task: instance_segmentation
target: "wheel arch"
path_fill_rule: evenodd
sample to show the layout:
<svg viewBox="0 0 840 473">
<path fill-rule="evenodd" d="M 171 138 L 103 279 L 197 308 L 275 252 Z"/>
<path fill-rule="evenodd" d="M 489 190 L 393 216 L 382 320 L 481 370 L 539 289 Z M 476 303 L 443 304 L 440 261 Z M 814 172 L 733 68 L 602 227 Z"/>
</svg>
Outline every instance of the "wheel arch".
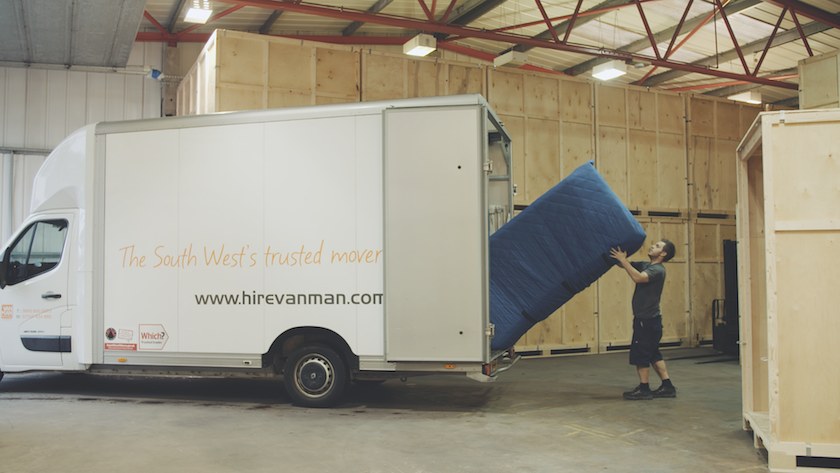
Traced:
<svg viewBox="0 0 840 473">
<path fill-rule="evenodd" d="M 321 327 L 309 326 L 305 327 L 297 327 L 287 330 L 276 338 L 267 352 L 263 356 L 263 366 L 275 365 L 275 371 L 279 373 L 283 367 L 283 362 L 295 349 L 310 343 L 321 343 L 335 350 L 344 360 L 350 371 L 358 371 L 359 365 L 358 356 L 354 353 L 345 339 L 340 335 L 332 330 Z"/>
</svg>

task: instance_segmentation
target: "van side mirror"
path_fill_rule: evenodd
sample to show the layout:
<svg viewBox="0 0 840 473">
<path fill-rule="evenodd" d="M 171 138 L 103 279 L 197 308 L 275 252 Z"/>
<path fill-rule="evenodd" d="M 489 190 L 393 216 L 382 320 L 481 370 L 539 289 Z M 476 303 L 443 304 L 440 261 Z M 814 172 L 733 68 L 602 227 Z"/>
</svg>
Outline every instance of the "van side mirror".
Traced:
<svg viewBox="0 0 840 473">
<path fill-rule="evenodd" d="M 5 249 L 2 261 L 0 261 L 0 289 L 4 289 L 7 285 L 8 267 L 8 263 L 10 260 L 11 247 Z"/>
</svg>

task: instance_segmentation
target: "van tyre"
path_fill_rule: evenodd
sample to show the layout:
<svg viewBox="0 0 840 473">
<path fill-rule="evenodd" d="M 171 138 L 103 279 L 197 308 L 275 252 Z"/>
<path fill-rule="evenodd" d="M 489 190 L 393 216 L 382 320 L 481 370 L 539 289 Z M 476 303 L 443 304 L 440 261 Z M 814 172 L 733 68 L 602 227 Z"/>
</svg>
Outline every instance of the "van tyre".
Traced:
<svg viewBox="0 0 840 473">
<path fill-rule="evenodd" d="M 342 359 L 334 350 L 322 345 L 308 345 L 295 350 L 287 359 L 284 366 L 284 382 L 286 389 L 294 404 L 306 407 L 329 407 L 338 401 L 349 381 L 346 365 Z"/>
</svg>

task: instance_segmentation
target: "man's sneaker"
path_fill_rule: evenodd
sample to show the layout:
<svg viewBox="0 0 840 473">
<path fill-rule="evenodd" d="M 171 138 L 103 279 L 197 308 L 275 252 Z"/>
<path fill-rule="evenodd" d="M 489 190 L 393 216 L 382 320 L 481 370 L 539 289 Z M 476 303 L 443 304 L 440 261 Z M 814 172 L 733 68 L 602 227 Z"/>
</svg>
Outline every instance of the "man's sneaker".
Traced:
<svg viewBox="0 0 840 473">
<path fill-rule="evenodd" d="M 672 386 L 668 387 L 664 386 L 660 386 L 659 388 L 651 392 L 653 398 L 676 398 L 676 388 Z"/>
<path fill-rule="evenodd" d="M 624 398 L 630 400 L 650 400 L 654 397 L 652 392 L 648 389 L 644 389 L 643 390 L 641 386 L 637 386 L 633 391 L 623 393 Z"/>
</svg>

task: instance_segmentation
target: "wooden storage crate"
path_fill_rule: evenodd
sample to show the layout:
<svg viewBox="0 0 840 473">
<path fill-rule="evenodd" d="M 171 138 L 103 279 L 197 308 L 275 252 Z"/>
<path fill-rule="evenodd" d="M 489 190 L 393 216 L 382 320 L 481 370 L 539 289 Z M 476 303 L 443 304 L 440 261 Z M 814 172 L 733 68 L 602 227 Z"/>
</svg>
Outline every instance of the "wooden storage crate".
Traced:
<svg viewBox="0 0 840 473">
<path fill-rule="evenodd" d="M 200 52 L 197 60 L 177 89 L 177 115 L 188 115 L 228 111 L 263 109 L 322 104 L 356 102 L 360 101 L 360 61 L 359 48 L 245 33 L 229 30 L 216 30 Z"/>
<path fill-rule="evenodd" d="M 798 62 L 799 84 L 799 109 L 817 109 L 836 108 L 840 107 L 840 49 L 829 53 L 804 59 Z"/>
<path fill-rule="evenodd" d="M 756 445 L 767 449 L 770 471 L 800 471 L 802 467 L 819 463 L 840 466 L 840 351 L 836 345 L 840 330 L 840 273 L 837 263 L 840 252 L 840 140 L 840 109 L 760 113 L 738 148 L 738 242 L 744 426 L 753 431 Z"/>
</svg>

